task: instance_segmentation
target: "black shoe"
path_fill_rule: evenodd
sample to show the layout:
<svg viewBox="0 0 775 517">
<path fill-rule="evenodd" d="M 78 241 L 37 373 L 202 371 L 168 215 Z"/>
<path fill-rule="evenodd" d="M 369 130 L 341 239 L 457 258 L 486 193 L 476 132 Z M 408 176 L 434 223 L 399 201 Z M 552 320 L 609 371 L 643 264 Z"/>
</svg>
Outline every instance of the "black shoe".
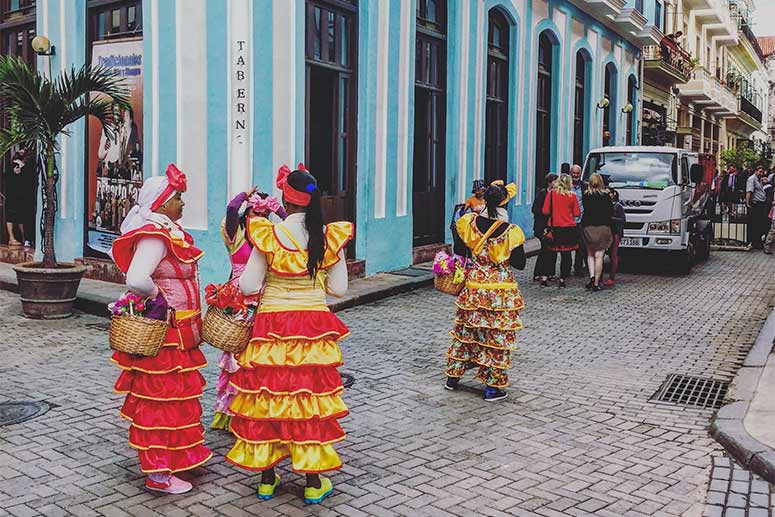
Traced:
<svg viewBox="0 0 775 517">
<path fill-rule="evenodd" d="M 456 389 L 460 379 L 455 377 L 448 377 L 444 386 L 444 388 L 451 391 Z"/>
<path fill-rule="evenodd" d="M 558 285 L 558 287 L 563 288 L 567 287 L 566 286 L 566 284 L 565 279 L 560 279 Z"/>
<path fill-rule="evenodd" d="M 492 402 L 500 400 L 507 398 L 508 394 L 503 390 L 499 388 L 493 388 L 489 386 L 485 388 L 485 394 L 484 399 L 488 402 Z"/>
<path fill-rule="evenodd" d="M 593 285 L 593 287 L 591 288 L 593 292 L 597 292 L 602 291 L 602 287 L 599 285 Z"/>
<path fill-rule="evenodd" d="M 585 288 L 589 290 L 594 288 L 595 284 L 594 278 L 590 278 L 589 282 L 586 284 Z"/>
</svg>

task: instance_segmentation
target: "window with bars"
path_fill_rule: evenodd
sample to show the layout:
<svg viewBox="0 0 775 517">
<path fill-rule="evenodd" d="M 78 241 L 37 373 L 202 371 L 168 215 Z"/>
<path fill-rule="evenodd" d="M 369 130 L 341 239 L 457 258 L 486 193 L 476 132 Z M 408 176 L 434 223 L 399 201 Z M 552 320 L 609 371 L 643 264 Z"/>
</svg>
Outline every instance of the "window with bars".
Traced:
<svg viewBox="0 0 775 517">
<path fill-rule="evenodd" d="M 97 1 L 90 2 L 88 24 L 89 42 L 126 38 L 138 37 L 142 36 L 142 0 L 123 0 L 109 3 Z"/>
<path fill-rule="evenodd" d="M 35 15 L 36 0 L 0 0 L 0 23 L 9 23 L 29 17 L 34 17 Z"/>
<path fill-rule="evenodd" d="M 584 55 L 583 51 L 578 51 L 576 57 L 575 86 L 574 111 L 573 155 L 573 160 L 575 164 L 582 164 L 584 157 L 584 148 L 585 140 L 584 136 L 585 130 L 585 121 L 586 101 L 585 97 L 587 60 Z"/>
<path fill-rule="evenodd" d="M 554 47 L 549 35 L 546 31 L 539 36 L 537 82 L 536 142 L 535 183 L 537 191 L 543 184 L 545 175 L 549 172 L 552 143 L 552 126 L 551 121 L 553 98 L 553 60 Z"/>
</svg>

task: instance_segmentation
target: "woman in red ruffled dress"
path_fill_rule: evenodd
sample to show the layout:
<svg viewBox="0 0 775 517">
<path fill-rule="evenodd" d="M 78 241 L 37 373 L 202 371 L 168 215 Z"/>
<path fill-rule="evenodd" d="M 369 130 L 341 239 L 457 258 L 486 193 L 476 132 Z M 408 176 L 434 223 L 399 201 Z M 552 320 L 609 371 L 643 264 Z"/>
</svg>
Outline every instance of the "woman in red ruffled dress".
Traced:
<svg viewBox="0 0 775 517">
<path fill-rule="evenodd" d="M 240 368 L 231 378 L 231 385 L 238 391 L 230 406 L 232 412 L 231 429 L 238 440 L 226 456 L 228 461 L 245 469 L 262 472 L 258 493 L 259 499 L 270 499 L 281 480 L 273 468 L 285 458 L 290 458 L 293 471 L 306 474 L 305 502 L 318 503 L 334 492 L 331 481 L 318 474 L 340 468 L 342 464 L 332 444 L 344 440 L 345 434 L 337 420 L 349 413 L 341 398 L 343 390 L 342 381 L 337 369 L 343 362 L 338 342 L 349 334 L 348 328 L 326 307 L 326 295 L 343 296 L 348 284 L 344 248 L 354 235 L 352 223 L 342 222 L 323 225 L 319 190 L 315 178 L 300 167 L 292 173 L 286 166 L 282 167 L 277 181 L 288 215 L 284 222 L 276 225 L 264 218 L 252 218 L 248 224 L 248 237 L 254 248 L 239 283 L 244 295 L 254 294 L 265 284 L 250 344 L 237 357 Z"/>
<path fill-rule="evenodd" d="M 138 204 L 132 208 L 121 227 L 122 235 L 113 242 L 112 255 L 117 265 L 126 275 L 129 290 L 147 299 L 145 317 L 167 320 L 170 309 L 174 309 L 174 317 L 161 350 L 154 358 L 115 351 L 112 360 L 123 370 L 115 385 L 115 392 L 127 395 L 120 415 L 130 421 L 129 445 L 137 450 L 142 472 L 147 473 L 146 488 L 176 494 L 188 492 L 192 485 L 174 474 L 192 469 L 207 462 L 213 454 L 204 446 L 203 427 L 200 422 L 202 411 L 199 401 L 205 382 L 198 370 L 206 366 L 206 360 L 199 348 L 201 341 L 201 319 L 197 260 L 204 254 L 193 245 L 193 240 L 175 221 L 180 219 L 184 205 L 180 195 L 186 190 L 186 177 L 173 165 L 169 165 L 165 177 L 160 176 L 147 179 L 139 194 Z"/>
<path fill-rule="evenodd" d="M 284 220 L 287 215 L 284 209 L 276 198 L 260 192 L 255 188 L 249 192 L 241 192 L 232 199 L 227 206 L 226 216 L 221 225 L 222 238 L 229 254 L 232 267 L 229 282 L 236 285 L 245 268 L 252 249 L 246 233 L 247 221 L 251 216 L 268 217 L 271 212 Z M 230 352 L 224 352 L 221 356 L 218 365 L 221 370 L 217 384 L 217 394 L 215 406 L 215 413 L 210 429 L 230 430 L 231 412 L 228 408 L 236 392 L 235 388 L 230 385 L 230 377 L 240 368 L 234 354 Z M 244 301 L 252 307 L 258 306 L 259 298 L 259 293 Z M 242 213 L 240 210 L 243 204 L 247 205 Z"/>
</svg>

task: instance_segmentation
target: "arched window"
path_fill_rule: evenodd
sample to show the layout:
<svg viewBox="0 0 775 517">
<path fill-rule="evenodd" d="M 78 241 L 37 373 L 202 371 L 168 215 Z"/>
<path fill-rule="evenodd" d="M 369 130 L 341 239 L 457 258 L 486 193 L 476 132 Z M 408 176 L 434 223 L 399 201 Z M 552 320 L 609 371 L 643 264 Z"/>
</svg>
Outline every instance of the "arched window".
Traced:
<svg viewBox="0 0 775 517">
<path fill-rule="evenodd" d="M 583 50 L 579 50 L 576 55 L 575 84 L 574 110 L 573 133 L 573 162 L 576 164 L 582 164 L 584 159 L 587 144 L 586 139 L 587 99 L 586 101 L 587 81 L 587 69 L 588 61 Z"/>
<path fill-rule="evenodd" d="M 636 97 L 637 83 L 635 77 L 631 75 L 628 79 L 627 94 L 627 102 L 632 108 L 626 115 L 626 141 L 627 145 L 637 145 L 637 133 L 634 126 L 635 122 L 634 114 L 635 114 Z"/>
<path fill-rule="evenodd" d="M 548 31 L 544 31 L 539 37 L 538 54 L 537 87 L 536 141 L 535 185 L 537 190 L 541 188 L 545 175 L 549 172 L 552 149 L 552 119 L 551 121 L 553 98 L 552 84 L 553 64 L 553 45 Z"/>
<path fill-rule="evenodd" d="M 611 62 L 605 67 L 604 82 L 604 96 L 610 103 L 604 108 L 603 119 L 603 146 L 608 146 L 615 142 L 617 103 L 616 95 L 617 77 L 617 72 L 615 67 Z"/>
<path fill-rule="evenodd" d="M 321 192 L 325 221 L 344 219 L 353 221 L 355 214 L 355 186 L 357 86 L 356 77 L 357 51 L 357 2 L 345 0 L 306 0 L 306 31 L 305 46 L 306 68 L 306 94 L 305 163 L 317 179 Z"/>
<path fill-rule="evenodd" d="M 488 45 L 485 132 L 485 159 L 484 178 L 488 182 L 498 179 L 506 180 L 507 172 L 508 112 L 510 25 L 502 12 L 496 8 L 489 11 L 488 24 Z"/>
<path fill-rule="evenodd" d="M 413 167 L 413 242 L 415 246 L 444 242 L 445 205 L 445 173 L 446 83 L 446 35 L 447 31 L 446 0 L 417 0 L 417 15 L 415 70 L 414 146 Z"/>
</svg>

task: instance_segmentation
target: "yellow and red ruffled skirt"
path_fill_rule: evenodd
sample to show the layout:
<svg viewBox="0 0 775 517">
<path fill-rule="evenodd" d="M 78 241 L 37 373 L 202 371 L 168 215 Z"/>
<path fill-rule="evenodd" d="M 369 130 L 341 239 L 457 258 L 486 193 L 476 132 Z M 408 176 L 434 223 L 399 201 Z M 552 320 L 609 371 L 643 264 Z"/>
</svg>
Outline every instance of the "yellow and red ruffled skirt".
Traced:
<svg viewBox="0 0 775 517">
<path fill-rule="evenodd" d="M 231 429 L 237 441 L 226 457 L 227 461 L 248 470 L 261 471 L 271 468 L 285 458 L 290 458 L 293 470 L 302 473 L 317 473 L 341 468 L 341 462 L 332 444 L 344 440 L 345 434 L 337 420 L 349 414 L 341 398 L 343 390 L 342 381 L 337 369 L 343 362 L 338 342 L 349 334 L 348 328 L 333 314 L 327 311 L 288 311 L 257 314 L 251 343 L 236 357 L 241 368 L 230 377 L 230 384 L 238 391 L 228 408 L 232 411 Z"/>
<path fill-rule="evenodd" d="M 179 311 L 176 327 L 169 329 L 163 346 L 155 358 L 115 351 L 111 359 L 123 370 L 114 386 L 114 392 L 127 395 L 120 415 L 131 422 L 129 430 L 129 445 L 138 451 L 142 473 L 173 473 L 192 469 L 203 464 L 211 458 L 212 454 L 204 444 L 204 429 L 200 422 L 202 411 L 199 399 L 206 382 L 198 370 L 206 366 L 205 357 L 198 347 L 201 341 L 201 319 L 198 311 Z"/>
<path fill-rule="evenodd" d="M 524 303 L 516 283 L 501 286 L 495 282 L 491 285 L 468 283 L 456 301 L 457 309 L 454 328 L 450 333 L 452 341 L 446 355 L 447 359 L 446 376 L 461 378 L 467 369 L 477 369 L 477 380 L 490 387 L 503 388 L 509 385 L 508 372 L 510 365 L 511 351 L 516 349 L 516 332 L 523 328 L 518 312 L 524 308 Z"/>
</svg>

